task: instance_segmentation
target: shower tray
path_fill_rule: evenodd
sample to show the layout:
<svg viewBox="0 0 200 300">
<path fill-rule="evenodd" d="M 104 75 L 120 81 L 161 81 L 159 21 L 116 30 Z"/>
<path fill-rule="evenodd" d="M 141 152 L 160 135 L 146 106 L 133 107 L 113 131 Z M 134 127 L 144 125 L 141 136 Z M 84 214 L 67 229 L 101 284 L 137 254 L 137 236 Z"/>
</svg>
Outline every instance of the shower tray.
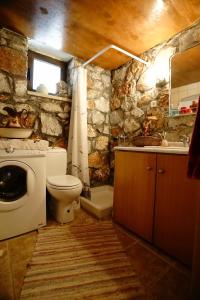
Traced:
<svg viewBox="0 0 200 300">
<path fill-rule="evenodd" d="M 80 196 L 81 207 L 98 218 L 100 219 L 105 218 L 112 215 L 113 201 L 113 187 L 108 185 L 103 186 L 91 188 L 91 200 L 88 199 L 84 197 Z"/>
</svg>

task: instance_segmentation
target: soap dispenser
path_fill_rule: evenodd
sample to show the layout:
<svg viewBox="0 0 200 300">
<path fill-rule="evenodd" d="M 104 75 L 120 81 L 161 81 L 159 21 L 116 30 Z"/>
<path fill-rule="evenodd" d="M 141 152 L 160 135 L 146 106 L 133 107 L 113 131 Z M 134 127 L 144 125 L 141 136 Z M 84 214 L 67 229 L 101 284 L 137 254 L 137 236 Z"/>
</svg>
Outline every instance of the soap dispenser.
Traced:
<svg viewBox="0 0 200 300">
<path fill-rule="evenodd" d="M 166 147 L 168 147 L 168 142 L 166 138 L 166 132 L 163 132 L 162 137 L 162 139 L 161 146 Z"/>
</svg>

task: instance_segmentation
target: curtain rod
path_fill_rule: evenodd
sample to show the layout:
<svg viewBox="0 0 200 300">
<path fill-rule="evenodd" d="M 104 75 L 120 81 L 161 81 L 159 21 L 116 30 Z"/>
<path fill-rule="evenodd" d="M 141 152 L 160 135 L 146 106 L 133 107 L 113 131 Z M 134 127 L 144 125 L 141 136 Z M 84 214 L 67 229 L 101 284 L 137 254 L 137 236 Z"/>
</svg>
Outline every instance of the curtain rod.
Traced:
<svg viewBox="0 0 200 300">
<path fill-rule="evenodd" d="M 121 48 L 115 45 L 109 45 L 98 52 L 88 60 L 82 64 L 82 67 L 84 67 L 90 63 L 90 62 L 94 60 L 105 52 L 110 49 L 114 49 L 136 60 L 137 60 L 142 63 L 147 64 L 148 64 L 148 62 L 136 56 Z"/>
</svg>

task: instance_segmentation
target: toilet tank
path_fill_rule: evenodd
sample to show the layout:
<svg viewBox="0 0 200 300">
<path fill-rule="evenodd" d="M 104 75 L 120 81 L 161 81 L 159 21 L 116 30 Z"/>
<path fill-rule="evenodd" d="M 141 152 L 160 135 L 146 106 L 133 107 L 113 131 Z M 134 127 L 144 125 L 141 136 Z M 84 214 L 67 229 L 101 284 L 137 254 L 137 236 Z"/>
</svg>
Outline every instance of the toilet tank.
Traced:
<svg viewBox="0 0 200 300">
<path fill-rule="evenodd" d="M 47 153 L 47 176 L 65 175 L 66 174 L 67 164 L 67 152 L 64 148 L 54 147 L 49 147 Z"/>
</svg>

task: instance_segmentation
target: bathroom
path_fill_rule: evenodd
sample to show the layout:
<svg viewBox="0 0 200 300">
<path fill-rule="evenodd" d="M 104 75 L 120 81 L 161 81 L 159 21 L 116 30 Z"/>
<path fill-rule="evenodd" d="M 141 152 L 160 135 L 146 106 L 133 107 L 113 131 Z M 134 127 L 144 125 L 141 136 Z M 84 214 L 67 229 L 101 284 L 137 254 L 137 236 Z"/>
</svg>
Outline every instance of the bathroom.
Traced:
<svg viewBox="0 0 200 300">
<path fill-rule="evenodd" d="M 173 142 L 180 141 L 183 135 L 191 137 L 195 119 L 195 114 L 185 115 L 176 118 L 168 117 L 170 84 L 169 79 L 169 60 L 172 55 L 198 45 L 200 41 L 200 24 L 195 16 L 194 19 L 183 26 L 158 40 L 151 38 L 155 42 L 144 51 L 140 51 L 129 45 L 129 51 L 143 53 L 140 57 L 149 63 L 148 69 L 150 71 L 152 62 L 156 60 L 159 69 L 166 69 L 168 75 L 160 78 L 160 82 L 155 85 L 150 75 L 143 71 L 145 66 L 138 62 L 111 50 L 95 61 L 87 66 L 87 94 L 88 158 L 90 181 L 90 187 L 113 186 L 114 174 L 114 154 L 113 147 L 118 146 L 129 146 L 134 137 L 141 135 L 145 117 L 152 116 L 156 117 L 151 124 L 153 132 L 165 133 L 166 140 Z M 99 47 L 91 49 L 92 54 L 88 55 L 86 50 L 82 49 L 85 54 L 77 55 L 75 50 L 68 61 L 67 70 L 67 91 L 59 95 L 42 95 L 27 88 L 28 52 L 27 38 L 31 33 L 24 33 L 24 37 L 17 33 L 23 33 L 22 27 L 17 28 L 16 24 L 12 23 L 6 15 L 6 9 L 14 13 L 16 8 L 2 5 L 1 10 L 4 29 L 0 31 L 1 42 L 0 67 L 0 113 L 4 114 L 4 106 L 13 106 L 19 111 L 26 110 L 36 115 L 33 134 L 32 138 L 45 140 L 49 142 L 51 146 L 66 148 L 68 140 L 72 99 L 73 73 L 75 68 L 106 46 L 109 43 L 103 43 Z M 36 231 L 21 236 L 0 242 L 1 248 L 1 256 L 0 287 L 2 299 L 18 299 L 27 265 L 31 258 L 37 238 Z M 142 240 L 137 245 L 132 254 L 139 265 L 137 272 L 143 272 L 146 264 L 145 278 L 152 278 L 148 283 L 152 292 L 157 283 L 169 292 L 169 299 L 175 299 L 173 288 L 170 282 L 178 278 L 176 284 L 179 295 L 176 299 L 184 299 L 185 287 L 189 285 L 188 274 L 185 269 L 181 271 L 174 268 L 175 262 L 166 257 L 162 258 Z M 74 223 L 78 222 L 82 225 L 92 222 L 102 222 L 81 209 L 82 215 L 78 211 Z M 49 7 L 47 11 L 43 7 L 38 7 L 39 15 L 47 19 Z M 129 236 L 124 235 L 127 240 L 126 246 L 131 252 L 130 247 L 134 242 L 129 240 Z M 117 57 L 112 66 L 108 66 L 113 57 Z M 165 286 L 163 280 L 167 280 L 169 286 Z M 113 37 L 112 44 L 118 43 Z M 22 255 L 23 248 L 27 248 Z M 144 40 L 141 34 L 140 41 Z M 152 100 L 155 106 L 151 105 Z M 30 6 L 30 11 L 34 8 Z"/>
</svg>

